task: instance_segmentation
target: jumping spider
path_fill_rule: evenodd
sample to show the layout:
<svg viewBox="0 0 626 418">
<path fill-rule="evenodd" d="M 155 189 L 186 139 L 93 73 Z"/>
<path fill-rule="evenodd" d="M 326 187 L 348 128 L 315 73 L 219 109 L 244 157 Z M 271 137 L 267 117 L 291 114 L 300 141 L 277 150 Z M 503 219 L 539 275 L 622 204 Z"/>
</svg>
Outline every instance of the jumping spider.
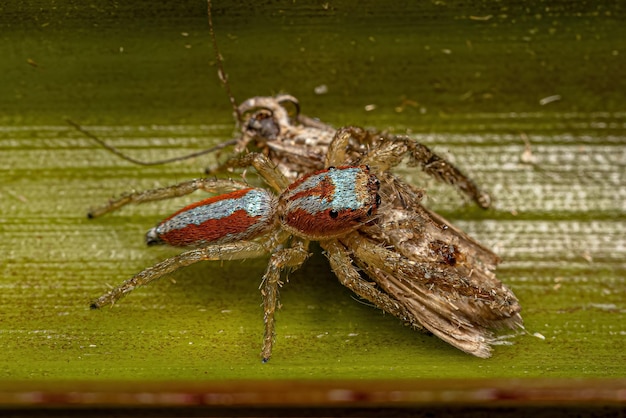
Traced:
<svg viewBox="0 0 626 418">
<path fill-rule="evenodd" d="M 128 194 L 90 212 L 90 217 L 100 216 L 126 205 L 171 198 L 191 193 L 199 189 L 211 192 L 232 191 L 187 206 L 166 219 L 146 234 L 148 244 L 166 244 L 183 247 L 196 247 L 146 269 L 95 301 L 91 307 L 96 308 L 113 303 L 130 291 L 185 266 L 204 260 L 227 260 L 257 257 L 271 252 L 270 260 L 260 286 L 263 299 L 265 330 L 262 352 L 263 361 L 270 359 L 274 335 L 274 315 L 277 305 L 281 271 L 286 268 L 296 269 L 309 257 L 308 242 L 318 240 L 340 282 L 361 297 L 416 328 L 425 329 L 464 351 L 482 357 L 490 356 L 491 328 L 522 326 L 518 303 L 513 294 L 497 280 L 483 261 L 490 253 L 421 207 L 415 213 L 401 208 L 398 199 L 417 200 L 416 191 L 400 182 L 384 168 L 397 165 L 402 159 L 402 141 L 373 149 L 359 160 L 359 165 L 340 166 L 346 158 L 344 150 L 353 132 L 347 128 L 338 131 L 329 147 L 325 169 L 304 175 L 292 183 L 263 154 L 253 153 L 231 160 L 231 166 L 254 166 L 266 183 L 280 194 L 277 198 L 266 190 L 231 180 L 195 180 L 163 188 Z M 367 273 L 367 277 L 360 275 L 359 268 Z"/>
</svg>

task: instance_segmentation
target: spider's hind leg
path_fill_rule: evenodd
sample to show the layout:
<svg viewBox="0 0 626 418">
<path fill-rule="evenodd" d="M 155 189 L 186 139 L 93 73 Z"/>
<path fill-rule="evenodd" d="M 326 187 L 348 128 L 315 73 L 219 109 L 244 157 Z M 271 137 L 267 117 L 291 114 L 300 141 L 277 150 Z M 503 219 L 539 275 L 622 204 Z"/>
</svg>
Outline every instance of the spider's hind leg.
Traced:
<svg viewBox="0 0 626 418">
<path fill-rule="evenodd" d="M 229 243 L 218 245 L 211 245 L 204 247 L 187 251 L 162 261 L 152 266 L 145 269 L 94 301 L 91 305 L 91 309 L 97 309 L 107 305 L 112 305 L 117 301 L 138 287 L 148 284 L 162 277 L 179 269 L 201 261 L 214 260 L 229 260 L 251 258 L 259 257 L 268 252 L 267 247 L 264 243 L 253 241 L 240 241 L 233 243 Z"/>
</svg>

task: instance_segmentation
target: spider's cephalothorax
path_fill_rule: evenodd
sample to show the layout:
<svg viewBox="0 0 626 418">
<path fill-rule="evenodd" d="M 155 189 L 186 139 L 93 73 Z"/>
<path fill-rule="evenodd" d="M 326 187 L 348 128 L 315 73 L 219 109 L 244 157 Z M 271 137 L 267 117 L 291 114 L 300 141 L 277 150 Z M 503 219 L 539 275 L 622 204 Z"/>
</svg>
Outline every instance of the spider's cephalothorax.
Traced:
<svg viewBox="0 0 626 418">
<path fill-rule="evenodd" d="M 282 194 L 280 200 L 282 208 L 281 222 L 284 228 L 297 235 L 307 239 L 318 240 L 343 235 L 361 226 L 371 218 L 380 203 L 378 192 L 380 183 L 377 178 L 369 173 L 369 168 L 364 166 L 352 167 L 347 166 L 336 168 L 330 168 L 324 171 L 304 176 L 290 185 Z"/>
</svg>

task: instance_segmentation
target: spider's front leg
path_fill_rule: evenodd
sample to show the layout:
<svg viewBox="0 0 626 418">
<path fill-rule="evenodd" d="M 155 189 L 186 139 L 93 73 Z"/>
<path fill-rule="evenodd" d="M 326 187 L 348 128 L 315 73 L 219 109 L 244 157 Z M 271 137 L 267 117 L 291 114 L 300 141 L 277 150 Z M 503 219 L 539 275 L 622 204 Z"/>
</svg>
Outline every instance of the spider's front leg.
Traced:
<svg viewBox="0 0 626 418">
<path fill-rule="evenodd" d="M 479 189 L 473 180 L 463 173 L 449 161 L 431 151 L 428 147 L 407 137 L 382 135 L 380 140 L 359 163 L 371 166 L 380 172 L 386 171 L 400 163 L 406 155 L 410 156 L 413 163 L 419 165 L 426 174 L 438 180 L 454 186 L 484 209 L 490 208 L 491 198 L 489 194 Z M 360 128 L 348 126 L 338 129 L 331 144 L 327 158 L 328 165 L 338 165 L 344 162 L 350 139 L 353 138 L 359 141 L 363 140 L 366 131 Z"/>
<path fill-rule="evenodd" d="M 368 137 L 369 137 L 368 132 L 362 128 L 353 126 L 341 127 L 336 131 L 332 140 L 329 145 L 328 151 L 326 155 L 326 167 L 344 165 L 348 163 L 348 150 L 350 149 L 351 139 L 355 140 L 357 144 L 362 144 L 367 145 Z M 356 163 L 361 164 L 358 160 Z"/>
<path fill-rule="evenodd" d="M 375 283 L 365 280 L 359 273 L 353 263 L 350 255 L 344 246 L 337 240 L 320 242 L 330 263 L 332 269 L 338 278 L 341 284 L 348 288 L 360 297 L 370 302 L 380 309 L 393 315 L 417 329 L 423 329 L 416 317 L 401 303 L 396 299 L 379 289 Z M 358 240 L 359 232 L 354 232 L 348 235 Z"/>
<path fill-rule="evenodd" d="M 110 201 L 106 204 L 96 208 L 90 209 L 87 215 L 90 219 L 95 218 L 116 210 L 128 204 L 139 204 L 147 202 L 169 199 L 184 196 L 194 192 L 194 191 L 201 190 L 212 193 L 240 190 L 250 188 L 250 185 L 240 182 L 228 179 L 196 179 L 165 187 L 136 192 L 127 193 L 119 198 Z"/>
<path fill-rule="evenodd" d="M 428 147 L 407 137 L 394 137 L 382 139 L 381 144 L 365 157 L 362 163 L 380 167 L 385 170 L 400 163 L 405 155 L 410 155 L 412 162 L 420 166 L 426 174 L 438 180 L 453 186 L 470 198 L 483 209 L 489 208 L 491 204 L 491 198 L 489 194 L 480 190 L 473 180 L 460 171 L 455 165 L 431 151 Z"/>
<path fill-rule="evenodd" d="M 281 249 L 272 254 L 260 287 L 263 299 L 264 317 L 265 330 L 264 335 L 261 356 L 264 363 L 270 360 L 275 334 L 275 313 L 278 303 L 278 296 L 279 288 L 282 284 L 280 277 L 282 270 L 289 268 L 294 270 L 300 267 L 310 255 L 308 251 L 308 242 L 296 239 L 291 248 Z"/>
</svg>

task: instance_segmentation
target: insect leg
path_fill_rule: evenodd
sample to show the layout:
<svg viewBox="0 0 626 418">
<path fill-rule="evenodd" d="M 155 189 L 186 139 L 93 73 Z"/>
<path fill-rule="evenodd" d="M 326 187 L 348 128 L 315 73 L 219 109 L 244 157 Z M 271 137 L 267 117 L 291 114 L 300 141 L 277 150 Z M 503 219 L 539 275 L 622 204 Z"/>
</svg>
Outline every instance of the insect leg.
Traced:
<svg viewBox="0 0 626 418">
<path fill-rule="evenodd" d="M 278 289 L 282 284 L 280 277 L 282 270 L 286 268 L 296 269 L 300 267 L 309 256 L 306 243 L 299 241 L 293 247 L 280 250 L 274 253 L 271 257 L 260 287 L 263 299 L 264 317 L 265 330 L 261 355 L 264 363 L 270 360 L 275 334 L 275 313 L 278 303 Z"/>
<path fill-rule="evenodd" d="M 87 215 L 90 218 L 95 218 L 116 210 L 128 204 L 137 204 L 183 196 L 191 193 L 197 190 L 202 190 L 212 193 L 245 189 L 251 186 L 237 181 L 226 179 L 196 179 L 161 188 L 145 190 L 145 191 L 127 193 L 116 199 L 110 201 L 106 204 L 96 208 L 90 209 Z"/>
</svg>

